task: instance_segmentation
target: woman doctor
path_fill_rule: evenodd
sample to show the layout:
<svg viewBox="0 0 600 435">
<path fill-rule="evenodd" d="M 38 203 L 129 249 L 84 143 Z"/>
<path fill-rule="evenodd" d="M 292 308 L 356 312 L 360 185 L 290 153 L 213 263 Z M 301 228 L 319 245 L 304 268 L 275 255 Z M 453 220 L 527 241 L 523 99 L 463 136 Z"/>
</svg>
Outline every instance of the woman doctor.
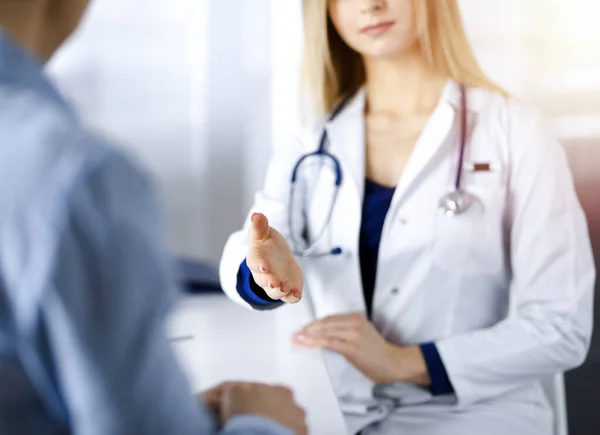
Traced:
<svg viewBox="0 0 600 435">
<path fill-rule="evenodd" d="M 271 309 L 306 298 L 311 301 L 317 321 L 305 326 L 293 339 L 302 345 L 326 349 L 326 360 L 336 392 L 342 401 L 368 397 L 394 408 L 365 429 L 365 433 L 515 435 L 550 435 L 553 430 L 552 413 L 539 383 L 543 377 L 581 365 L 587 353 L 591 330 L 592 291 L 595 274 L 585 219 L 579 204 L 563 151 L 535 110 L 506 95 L 482 73 L 467 42 L 456 0 L 304 0 L 305 41 L 304 82 L 314 111 L 325 120 L 318 125 L 308 123 L 298 139 L 280 147 L 270 165 L 263 191 L 258 194 L 246 228 L 230 237 L 220 265 L 223 288 L 233 300 L 254 309 Z"/>
</svg>

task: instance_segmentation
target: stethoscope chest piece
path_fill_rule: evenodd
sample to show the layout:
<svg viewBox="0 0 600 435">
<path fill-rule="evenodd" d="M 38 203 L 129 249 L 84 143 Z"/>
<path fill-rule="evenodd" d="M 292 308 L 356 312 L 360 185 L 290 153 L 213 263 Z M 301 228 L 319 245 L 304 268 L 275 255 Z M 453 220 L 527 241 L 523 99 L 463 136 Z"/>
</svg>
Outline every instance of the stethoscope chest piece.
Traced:
<svg viewBox="0 0 600 435">
<path fill-rule="evenodd" d="M 465 87 L 461 84 L 461 100 L 462 100 L 460 141 L 459 156 L 455 181 L 453 190 L 442 197 L 439 202 L 439 209 L 446 217 L 453 217 L 464 213 L 471 205 L 473 201 L 473 196 L 461 188 L 461 182 L 464 159 L 464 155 L 466 146 L 467 116 L 467 104 Z"/>
<path fill-rule="evenodd" d="M 453 217 L 463 213 L 470 207 L 473 201 L 472 195 L 462 190 L 455 190 L 445 195 L 445 196 L 440 199 L 439 206 L 440 211 L 447 217 Z"/>
</svg>

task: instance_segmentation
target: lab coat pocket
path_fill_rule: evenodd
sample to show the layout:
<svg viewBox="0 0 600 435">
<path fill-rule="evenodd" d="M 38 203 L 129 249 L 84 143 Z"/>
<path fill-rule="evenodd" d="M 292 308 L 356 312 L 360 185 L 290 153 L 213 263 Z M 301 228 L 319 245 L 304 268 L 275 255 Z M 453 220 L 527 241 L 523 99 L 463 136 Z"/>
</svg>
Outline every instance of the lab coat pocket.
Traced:
<svg viewBox="0 0 600 435">
<path fill-rule="evenodd" d="M 504 259 L 503 218 L 505 199 L 505 189 L 491 186 L 472 185 L 464 189 L 472 196 L 472 203 L 463 213 L 450 217 L 444 214 L 440 209 L 436 209 L 433 221 L 433 237 L 431 247 L 432 261 L 436 266 L 445 271 L 463 275 L 476 275 L 493 273 L 502 267 Z"/>
</svg>

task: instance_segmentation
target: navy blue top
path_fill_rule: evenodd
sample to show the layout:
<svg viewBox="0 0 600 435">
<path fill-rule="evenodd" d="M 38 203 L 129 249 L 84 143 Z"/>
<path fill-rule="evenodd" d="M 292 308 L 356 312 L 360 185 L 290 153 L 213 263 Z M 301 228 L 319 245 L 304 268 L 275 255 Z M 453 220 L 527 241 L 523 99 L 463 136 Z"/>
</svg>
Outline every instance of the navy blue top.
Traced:
<svg viewBox="0 0 600 435">
<path fill-rule="evenodd" d="M 394 187 L 386 187 L 378 184 L 366 178 L 359 242 L 359 251 L 362 282 L 367 314 L 371 318 L 372 305 L 378 260 L 379 247 L 384 223 L 389 208 L 395 191 Z"/>
<path fill-rule="evenodd" d="M 395 189 L 394 187 L 385 187 L 367 179 L 365 183 L 365 189 L 359 243 L 359 249 L 362 283 L 367 313 L 370 317 L 371 315 L 377 269 L 379 248 L 384 222 L 389 209 Z M 452 394 L 454 390 L 448 376 L 442 360 L 434 343 L 425 343 L 420 346 L 423 354 L 431 381 L 431 387 L 432 394 L 437 395 Z M 260 287 L 255 284 L 249 269 L 244 260 L 238 273 L 237 290 L 243 299 L 257 309 L 265 310 L 275 308 L 281 305 L 281 302 L 272 301 Z"/>
</svg>

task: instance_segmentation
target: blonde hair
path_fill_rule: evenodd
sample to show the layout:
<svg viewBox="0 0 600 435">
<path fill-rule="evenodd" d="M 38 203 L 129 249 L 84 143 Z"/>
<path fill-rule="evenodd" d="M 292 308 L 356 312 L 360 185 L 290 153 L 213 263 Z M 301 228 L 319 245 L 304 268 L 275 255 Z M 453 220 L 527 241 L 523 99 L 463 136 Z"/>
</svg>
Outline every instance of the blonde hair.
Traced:
<svg viewBox="0 0 600 435">
<path fill-rule="evenodd" d="M 327 0 L 303 0 L 304 36 L 304 50 L 302 70 L 302 91 L 308 96 L 311 107 L 318 115 L 329 113 L 345 98 L 354 94 L 365 84 L 365 74 L 361 56 L 353 50 L 343 41 L 333 25 L 328 13 Z M 487 77 L 478 64 L 467 37 L 456 0 L 413 0 L 414 4 L 418 41 L 422 54 L 429 65 L 449 78 L 468 86 L 485 88 L 507 94 Z"/>
</svg>

